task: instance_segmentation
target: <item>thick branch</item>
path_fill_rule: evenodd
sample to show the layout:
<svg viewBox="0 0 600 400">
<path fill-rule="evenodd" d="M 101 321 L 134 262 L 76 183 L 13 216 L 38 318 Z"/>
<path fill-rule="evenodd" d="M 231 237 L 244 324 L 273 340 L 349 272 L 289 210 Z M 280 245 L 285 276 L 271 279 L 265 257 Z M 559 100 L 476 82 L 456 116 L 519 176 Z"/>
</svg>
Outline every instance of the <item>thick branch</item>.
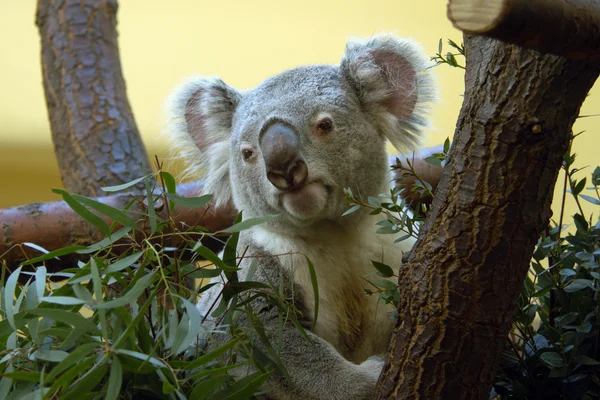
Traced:
<svg viewBox="0 0 600 400">
<path fill-rule="evenodd" d="M 22 261 L 40 255 L 38 251 L 25 246 L 13 246 L 27 242 L 33 243 L 51 251 L 74 244 L 87 245 L 103 239 L 103 234 L 72 211 L 65 202 L 60 201 L 42 204 L 38 203 L 0 210 L 0 255 L 7 253 L 0 260 L 5 261 L 13 270 Z M 177 207 L 173 214 L 176 223 L 191 226 L 200 225 L 213 232 L 226 228 L 232 224 L 236 211 L 231 208 L 216 210 L 209 210 L 205 207 L 197 209 L 190 209 Z M 420 152 L 414 157 L 414 167 L 420 178 L 431 184 L 433 188 L 437 187 L 441 174 L 441 168 L 426 163 L 422 159 L 433 153 L 441 151 L 441 148 L 434 147 Z M 188 197 L 201 195 L 202 182 L 191 182 L 178 185 L 177 192 L 180 196 Z M 133 198 L 131 194 L 122 194 L 97 198 L 102 202 L 121 209 Z M 408 175 L 398 177 L 395 184 L 406 189 L 405 194 L 409 197 L 415 177 Z M 76 266 L 76 259 L 62 260 L 57 270 Z M 165 213 L 161 202 L 156 212 Z M 402 161 L 407 158 L 411 161 L 412 155 L 399 157 Z M 394 162 L 395 157 L 391 157 L 389 161 Z M 106 219 L 107 224 L 113 222 Z M 145 221 L 141 221 L 142 227 Z"/>
<path fill-rule="evenodd" d="M 63 1 L 53 0 L 38 0 L 37 21 L 41 38 L 43 79 L 54 146 L 64 186 L 71 192 L 89 196 L 102 196 L 100 187 L 125 183 L 145 174 L 151 170 L 144 146 L 139 135 L 125 91 L 125 85 L 121 69 L 116 35 L 116 1 L 106 0 Z"/>
<path fill-rule="evenodd" d="M 575 60 L 600 60 L 600 1 L 596 0 L 449 0 L 448 9 L 448 16 L 456 28 L 471 34 L 480 34 L 542 52 L 563 56 Z"/>
<path fill-rule="evenodd" d="M 379 399 L 487 399 L 497 370 L 500 355 L 514 316 L 516 302 L 540 231 L 547 226 L 554 185 L 571 137 L 571 129 L 583 101 L 598 75 L 598 67 L 550 55 L 545 55 L 484 37 L 467 37 L 465 41 L 467 61 L 465 98 L 457 125 L 452 148 L 428 218 L 407 263 L 401 267 L 399 279 L 399 319 L 391 340 L 388 356 L 379 387 Z"/>
<path fill-rule="evenodd" d="M 102 239 L 104 235 L 70 209 L 66 203 L 61 201 L 48 203 L 37 203 L 6 209 L 0 211 L 0 256 L 4 255 L 0 261 L 5 261 L 12 270 L 22 261 L 42 255 L 39 251 L 26 246 L 17 246 L 28 241 L 51 251 L 74 244 L 83 245 L 89 245 Z M 235 216 L 235 210 L 228 208 L 215 211 L 205 207 L 190 209 L 177 206 L 171 214 L 175 221 L 176 225 L 185 231 L 187 226 L 201 225 L 213 233 L 230 226 Z M 122 209 L 132 200 L 134 195 L 123 193 L 111 196 L 101 197 L 97 200 L 114 207 Z M 192 182 L 178 185 L 178 194 L 187 197 L 196 196 L 201 192 L 202 186 L 201 182 Z M 53 270 L 59 270 L 67 268 L 76 267 L 76 260 L 67 258 L 60 261 Z M 156 212 L 164 217 L 166 209 L 163 203 L 159 201 L 156 205 Z M 140 220 L 140 226 L 147 226 L 144 220 Z M 105 218 L 107 224 L 113 221 Z"/>
</svg>

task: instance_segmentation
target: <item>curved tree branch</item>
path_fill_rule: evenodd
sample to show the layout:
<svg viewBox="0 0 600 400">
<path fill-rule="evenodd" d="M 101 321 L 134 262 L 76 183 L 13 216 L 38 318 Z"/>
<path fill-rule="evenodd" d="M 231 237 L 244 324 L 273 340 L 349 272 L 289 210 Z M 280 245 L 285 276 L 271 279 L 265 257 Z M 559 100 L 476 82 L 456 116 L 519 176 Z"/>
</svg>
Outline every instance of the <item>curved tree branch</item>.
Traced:
<svg viewBox="0 0 600 400">
<path fill-rule="evenodd" d="M 119 56 L 116 28 L 117 1 L 113 0 L 93 0 L 73 1 L 39 0 L 36 21 L 41 35 L 43 80 L 54 146 L 63 184 L 71 192 L 89 196 L 102 196 L 100 187 L 121 184 L 146 174 L 152 169 L 136 126 L 126 94 Z"/>
</svg>

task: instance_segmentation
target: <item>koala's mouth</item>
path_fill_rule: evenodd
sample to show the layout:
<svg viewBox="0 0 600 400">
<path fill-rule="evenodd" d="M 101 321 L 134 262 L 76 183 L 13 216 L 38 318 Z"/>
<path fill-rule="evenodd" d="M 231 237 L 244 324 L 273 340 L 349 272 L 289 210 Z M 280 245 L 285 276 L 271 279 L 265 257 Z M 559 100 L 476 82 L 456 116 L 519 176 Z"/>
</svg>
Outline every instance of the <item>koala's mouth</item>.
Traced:
<svg viewBox="0 0 600 400">
<path fill-rule="evenodd" d="M 286 212 L 299 219 L 307 219 L 316 217 L 324 211 L 326 207 L 329 190 L 323 182 L 319 181 L 313 181 L 302 186 L 284 192 L 280 194 L 280 199 L 281 205 Z"/>
</svg>

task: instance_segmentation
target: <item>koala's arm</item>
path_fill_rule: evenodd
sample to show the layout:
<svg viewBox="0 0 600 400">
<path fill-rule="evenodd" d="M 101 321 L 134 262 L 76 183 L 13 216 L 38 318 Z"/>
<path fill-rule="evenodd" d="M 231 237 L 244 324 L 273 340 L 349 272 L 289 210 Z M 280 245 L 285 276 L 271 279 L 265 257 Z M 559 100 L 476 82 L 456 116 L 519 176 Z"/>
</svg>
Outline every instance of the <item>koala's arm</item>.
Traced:
<svg viewBox="0 0 600 400">
<path fill-rule="evenodd" d="M 353 363 L 343 358 L 331 344 L 307 330 L 308 340 L 291 323 L 282 330 L 280 357 L 288 372 L 288 377 L 274 376 L 266 382 L 265 387 L 273 398 L 283 400 L 332 399 L 330 400 L 370 399 L 374 396 L 377 381 L 383 366 L 383 360 L 373 356 L 359 365 Z M 273 308 L 262 315 L 261 320 L 267 329 L 269 338 L 274 347 L 279 341 L 278 330 L 279 323 L 277 310 Z"/>
<path fill-rule="evenodd" d="M 305 330 L 308 340 L 292 322 L 288 321 L 280 331 L 279 309 L 260 298 L 254 301 L 253 307 L 264 326 L 271 345 L 276 349 L 288 373 L 287 377 L 275 375 L 266 382 L 264 388 L 268 390 L 268 395 L 279 400 L 304 400 L 308 399 L 325 400 L 371 399 L 374 395 L 377 381 L 383 366 L 383 360 L 377 357 L 372 357 L 358 365 L 346 360 L 330 343 L 313 333 L 309 329 Z M 304 310 L 302 290 L 297 287 L 292 291 L 293 280 L 276 257 L 261 257 L 256 273 L 253 279 L 270 283 L 274 288 L 283 286 L 285 298 L 292 298 L 298 310 Z M 313 325 L 309 315 L 299 315 L 302 325 Z"/>
</svg>

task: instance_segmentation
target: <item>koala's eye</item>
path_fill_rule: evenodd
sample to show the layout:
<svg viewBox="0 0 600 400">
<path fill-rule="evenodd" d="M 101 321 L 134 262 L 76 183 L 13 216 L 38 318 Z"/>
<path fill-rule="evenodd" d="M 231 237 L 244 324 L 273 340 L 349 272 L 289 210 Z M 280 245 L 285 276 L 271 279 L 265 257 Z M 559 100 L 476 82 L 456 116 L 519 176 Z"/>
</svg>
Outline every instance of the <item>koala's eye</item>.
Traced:
<svg viewBox="0 0 600 400">
<path fill-rule="evenodd" d="M 244 160 L 248 160 L 254 155 L 254 151 L 253 150 L 248 148 L 244 148 L 243 150 L 242 148 L 242 155 L 244 159 Z"/>
<path fill-rule="evenodd" d="M 327 117 L 322 119 L 317 123 L 317 128 L 319 132 L 323 133 L 327 133 L 332 131 L 333 129 L 333 121 L 331 118 Z"/>
</svg>

